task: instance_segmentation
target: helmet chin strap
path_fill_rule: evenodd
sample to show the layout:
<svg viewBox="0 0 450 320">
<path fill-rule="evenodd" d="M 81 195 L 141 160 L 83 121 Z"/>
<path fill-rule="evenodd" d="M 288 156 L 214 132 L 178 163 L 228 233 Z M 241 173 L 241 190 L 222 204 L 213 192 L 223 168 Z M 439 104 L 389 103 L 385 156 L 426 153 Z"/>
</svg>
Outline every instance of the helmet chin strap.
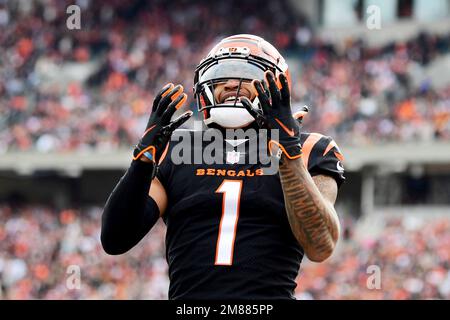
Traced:
<svg viewBox="0 0 450 320">
<path fill-rule="evenodd" d="M 203 121 L 207 126 L 213 123 L 213 122 L 209 117 L 208 119 L 204 119 Z"/>
<path fill-rule="evenodd" d="M 215 123 L 214 120 L 214 118 L 213 120 L 210 116 L 209 118 L 203 120 L 205 124 L 205 125 L 209 126 L 211 124 Z"/>
<path fill-rule="evenodd" d="M 210 116 L 206 119 L 203 120 L 205 124 L 207 126 L 213 123 L 220 125 L 220 123 L 218 123 L 218 119 L 214 116 L 218 113 L 224 112 L 229 113 L 231 109 L 235 108 L 239 108 L 241 110 L 237 112 L 241 112 L 244 109 L 242 104 L 241 103 L 237 104 L 233 103 L 234 104 L 222 104 L 211 113 L 211 111 L 214 109 L 210 109 Z"/>
<path fill-rule="evenodd" d="M 208 118 L 204 120 L 205 125 L 209 126 L 213 123 L 225 128 L 232 128 L 236 129 L 248 126 L 251 123 L 255 120 L 243 106 L 240 102 L 239 104 L 233 104 L 225 105 L 223 104 L 218 107 L 210 109 L 209 112 L 210 114 Z M 255 97 L 252 103 L 253 108 L 259 108 L 259 101 L 258 97 Z M 226 119 L 231 120 L 233 117 L 237 122 L 230 121 L 224 120 Z M 242 123 L 238 122 L 242 119 Z M 228 125 L 224 123 L 230 124 Z"/>
<path fill-rule="evenodd" d="M 209 117 L 206 119 L 204 119 L 204 124 L 208 126 L 214 123 L 225 128 L 229 127 L 223 124 L 228 121 L 224 121 L 224 118 L 233 117 L 233 114 L 230 115 L 230 108 L 240 108 L 233 111 L 235 113 L 239 116 L 241 116 L 243 121 L 242 126 L 238 123 L 229 126 L 230 128 L 239 128 L 247 126 L 255 120 L 251 120 L 252 117 L 247 110 L 246 111 L 241 102 L 238 102 L 242 84 L 242 79 L 240 79 L 239 84 L 237 89 L 235 101 L 231 104 L 220 104 L 216 105 L 215 97 L 211 89 L 207 84 L 204 84 L 204 91 L 209 101 L 213 103 L 213 108 L 209 110 Z M 252 104 L 253 108 L 259 108 L 259 100 L 257 96 L 253 100 Z"/>
</svg>

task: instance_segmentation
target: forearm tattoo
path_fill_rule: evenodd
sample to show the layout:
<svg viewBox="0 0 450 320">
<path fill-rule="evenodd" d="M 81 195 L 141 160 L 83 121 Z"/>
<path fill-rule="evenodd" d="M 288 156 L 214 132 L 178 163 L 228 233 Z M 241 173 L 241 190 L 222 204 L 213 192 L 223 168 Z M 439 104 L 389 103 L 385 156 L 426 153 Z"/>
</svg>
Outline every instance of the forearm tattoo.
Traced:
<svg viewBox="0 0 450 320">
<path fill-rule="evenodd" d="M 324 198 L 300 158 L 295 160 L 285 161 L 280 165 L 280 178 L 284 195 L 286 209 L 290 225 L 295 237 L 302 246 L 309 258 L 316 257 L 319 261 L 323 257 L 327 258 L 333 250 L 339 234 L 339 224 L 335 210 L 331 202 Z"/>
</svg>

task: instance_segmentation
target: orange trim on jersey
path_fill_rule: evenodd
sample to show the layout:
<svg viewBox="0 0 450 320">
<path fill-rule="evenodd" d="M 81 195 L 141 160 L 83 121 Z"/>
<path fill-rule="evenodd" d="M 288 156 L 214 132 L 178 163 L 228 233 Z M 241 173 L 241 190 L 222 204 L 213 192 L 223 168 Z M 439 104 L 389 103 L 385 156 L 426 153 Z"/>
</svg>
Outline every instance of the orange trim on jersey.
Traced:
<svg viewBox="0 0 450 320">
<path fill-rule="evenodd" d="M 242 180 L 238 180 L 224 179 L 217 189 L 216 189 L 216 193 L 226 193 L 224 192 L 217 191 L 218 189 L 219 190 L 225 182 L 227 182 L 231 181 L 236 182 L 236 181 L 240 183 L 238 200 L 237 201 L 237 207 L 236 218 L 233 231 L 233 238 L 231 252 L 231 257 L 230 262 L 229 264 L 217 263 L 219 250 L 219 244 L 221 236 L 222 224 L 225 212 L 225 195 L 221 196 L 223 197 L 222 204 L 222 213 L 220 222 L 219 227 L 219 232 L 216 244 L 215 266 L 216 265 L 229 266 L 233 264 L 234 254 L 234 248 L 236 239 L 237 225 L 239 219 L 240 209 L 240 202 L 241 198 L 243 181 Z"/>
<path fill-rule="evenodd" d="M 293 129 L 290 129 L 285 126 L 279 119 L 275 117 L 274 120 L 275 118 L 275 120 L 290 137 L 291 135 L 291 137 L 295 135 L 295 133 Z"/>
<path fill-rule="evenodd" d="M 234 264 L 233 263 L 234 255 L 234 249 L 236 240 L 237 226 L 239 220 L 240 210 L 240 202 L 241 198 L 243 181 L 241 180 L 239 180 L 240 183 L 239 192 L 240 190 L 237 202 L 237 206 L 236 219 L 233 231 L 233 237 L 231 253 L 231 258 L 230 265 Z"/>
<path fill-rule="evenodd" d="M 336 147 L 336 150 L 339 150 L 335 141 L 333 140 L 331 140 L 328 145 L 323 154 L 324 157 L 333 147 Z M 345 160 L 344 159 L 343 155 L 338 151 L 334 151 L 334 155 L 341 161 Z"/>
<path fill-rule="evenodd" d="M 302 146 L 303 155 L 304 155 L 303 159 L 306 169 L 308 169 L 308 165 L 310 154 L 313 148 L 316 144 L 316 143 L 324 136 L 318 133 L 310 133 L 310 134 L 304 142 Z"/>
<path fill-rule="evenodd" d="M 340 153 L 335 151 L 334 154 L 336 157 L 337 158 L 341 161 L 344 161 L 344 156 Z"/>
<path fill-rule="evenodd" d="M 215 260 L 214 264 L 217 265 L 223 265 L 216 262 L 218 261 L 219 245 L 221 237 L 222 224 L 225 212 L 225 197 L 226 196 L 222 195 L 222 212 L 220 221 L 219 226 L 219 230 L 218 237 L 216 243 L 216 249 Z M 216 192 L 220 189 L 225 180 L 224 180 L 216 190 Z M 232 258 L 231 261 L 232 263 Z"/>
<path fill-rule="evenodd" d="M 331 140 L 325 150 L 323 154 L 324 157 L 333 147 L 337 147 L 337 145 L 335 141 L 333 140 Z"/>
<path fill-rule="evenodd" d="M 269 148 L 270 153 L 271 152 L 272 144 L 276 144 L 282 151 L 288 159 L 292 160 L 297 159 L 302 157 L 302 154 L 297 155 L 293 156 L 290 156 L 289 154 L 283 146 L 278 142 L 274 140 L 270 140 L 268 144 Z"/>
</svg>

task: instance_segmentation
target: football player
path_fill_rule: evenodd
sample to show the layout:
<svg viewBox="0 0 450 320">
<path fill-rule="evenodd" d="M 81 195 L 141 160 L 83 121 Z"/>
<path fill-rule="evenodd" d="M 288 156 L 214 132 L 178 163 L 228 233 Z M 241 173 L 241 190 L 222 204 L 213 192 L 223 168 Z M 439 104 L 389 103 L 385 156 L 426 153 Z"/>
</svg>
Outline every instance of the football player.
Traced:
<svg viewBox="0 0 450 320">
<path fill-rule="evenodd" d="M 269 152 L 280 160 L 278 174 L 265 174 L 261 164 L 244 162 L 204 163 L 174 163 L 170 152 L 177 143 L 170 140 L 171 134 L 193 114 L 189 111 L 172 121 L 172 116 L 183 104 L 187 97 L 181 85 L 167 84 L 156 96 L 146 130 L 135 148 L 131 165 L 112 192 L 105 206 L 103 214 L 101 239 L 104 250 L 113 255 L 125 253 L 138 243 L 161 216 L 167 227 L 166 250 L 170 280 L 169 299 L 293 299 L 296 286 L 296 278 L 304 254 L 314 262 L 321 262 L 331 256 L 339 237 L 340 225 L 334 206 L 339 186 L 344 180 L 341 152 L 335 142 L 329 137 L 316 133 L 302 133 L 300 124 L 304 111 L 292 115 L 290 93 L 291 86 L 287 64 L 278 51 L 264 39 L 253 35 L 235 35 L 224 39 L 218 43 L 196 69 L 194 95 L 206 126 L 220 130 L 246 128 L 278 130 L 278 139 L 269 140 Z"/>
</svg>

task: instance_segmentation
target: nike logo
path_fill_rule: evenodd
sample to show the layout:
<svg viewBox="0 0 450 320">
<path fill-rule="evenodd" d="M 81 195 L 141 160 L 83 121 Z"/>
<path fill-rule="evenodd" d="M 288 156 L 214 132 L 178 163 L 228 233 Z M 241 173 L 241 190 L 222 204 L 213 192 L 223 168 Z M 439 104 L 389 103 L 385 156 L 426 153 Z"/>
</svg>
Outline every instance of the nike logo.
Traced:
<svg viewBox="0 0 450 320">
<path fill-rule="evenodd" d="M 275 118 L 275 120 L 288 135 L 292 137 L 292 136 L 296 135 L 295 134 L 294 130 L 287 128 L 279 119 Z"/>
</svg>

